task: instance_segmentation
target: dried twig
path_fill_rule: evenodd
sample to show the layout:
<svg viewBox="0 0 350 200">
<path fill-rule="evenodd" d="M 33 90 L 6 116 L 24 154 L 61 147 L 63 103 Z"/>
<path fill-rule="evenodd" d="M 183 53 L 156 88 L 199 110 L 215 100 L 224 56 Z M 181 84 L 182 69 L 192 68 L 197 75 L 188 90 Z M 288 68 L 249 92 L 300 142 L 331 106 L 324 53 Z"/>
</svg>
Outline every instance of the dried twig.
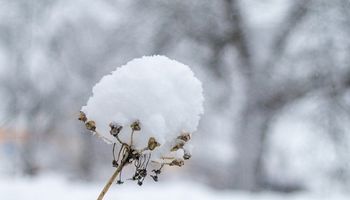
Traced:
<svg viewBox="0 0 350 200">
<path fill-rule="evenodd" d="M 102 200 L 105 194 L 106 194 L 110 187 L 113 183 L 117 177 L 118 175 L 126 164 L 128 163 L 129 157 L 129 151 L 125 151 L 127 152 L 125 153 L 123 158 L 120 164 L 117 168 L 116 170 L 108 181 L 98 197 L 97 200 Z"/>
</svg>

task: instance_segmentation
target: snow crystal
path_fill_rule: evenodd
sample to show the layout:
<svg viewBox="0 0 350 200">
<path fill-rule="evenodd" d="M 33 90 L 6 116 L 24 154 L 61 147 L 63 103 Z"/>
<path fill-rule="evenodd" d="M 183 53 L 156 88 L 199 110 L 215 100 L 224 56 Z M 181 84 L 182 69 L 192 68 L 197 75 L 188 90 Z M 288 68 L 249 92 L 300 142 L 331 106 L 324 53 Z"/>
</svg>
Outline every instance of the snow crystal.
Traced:
<svg viewBox="0 0 350 200">
<path fill-rule="evenodd" d="M 117 139 L 110 134 L 110 123 L 117 124 L 123 126 L 119 134 L 119 138 L 124 142 L 130 144 L 130 139 L 131 129 L 130 124 L 138 120 L 141 126 L 141 130 L 134 133 L 133 140 L 134 149 L 144 149 L 147 145 L 149 138 L 153 137 L 162 145 L 155 149 L 155 153 L 162 154 L 169 149 L 176 139 L 182 133 L 193 133 L 197 128 L 200 116 L 203 112 L 203 98 L 201 82 L 196 78 L 189 67 L 181 63 L 163 56 L 145 56 L 133 60 L 108 75 L 104 76 L 93 88 L 93 95 L 89 99 L 86 105 L 82 109 L 88 120 L 94 120 L 97 134 L 111 143 L 118 143 Z"/>
</svg>

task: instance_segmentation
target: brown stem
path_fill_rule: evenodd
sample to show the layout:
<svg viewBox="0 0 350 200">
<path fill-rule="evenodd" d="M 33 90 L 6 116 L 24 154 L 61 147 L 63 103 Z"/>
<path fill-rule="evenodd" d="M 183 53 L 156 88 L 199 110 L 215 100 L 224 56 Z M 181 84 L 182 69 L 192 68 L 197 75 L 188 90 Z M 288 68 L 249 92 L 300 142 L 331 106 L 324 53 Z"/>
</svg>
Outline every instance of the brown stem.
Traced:
<svg viewBox="0 0 350 200">
<path fill-rule="evenodd" d="M 129 150 L 127 150 L 120 164 L 117 168 L 116 170 L 108 181 L 98 197 L 97 200 L 102 200 L 105 194 L 106 194 L 110 187 L 113 183 L 123 168 L 128 162 L 129 156 Z"/>
</svg>

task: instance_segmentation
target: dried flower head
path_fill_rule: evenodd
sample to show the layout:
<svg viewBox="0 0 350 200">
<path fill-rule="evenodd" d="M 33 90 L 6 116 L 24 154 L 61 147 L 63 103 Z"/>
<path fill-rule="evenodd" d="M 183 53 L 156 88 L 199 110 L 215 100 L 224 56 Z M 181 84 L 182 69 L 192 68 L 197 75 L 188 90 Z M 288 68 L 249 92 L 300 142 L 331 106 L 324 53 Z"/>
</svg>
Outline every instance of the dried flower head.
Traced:
<svg viewBox="0 0 350 200">
<path fill-rule="evenodd" d="M 148 149 L 152 151 L 153 150 L 157 147 L 161 146 L 160 145 L 160 143 L 158 143 L 154 137 L 151 137 L 148 142 Z"/>
<path fill-rule="evenodd" d="M 94 132 L 96 129 L 96 125 L 94 121 L 91 120 L 87 122 L 86 121 L 85 125 L 87 129 Z"/>
<path fill-rule="evenodd" d="M 113 135 L 115 137 L 119 134 L 123 127 L 124 126 L 122 126 L 117 123 L 113 122 L 109 124 L 109 125 L 111 129 L 110 131 L 111 135 Z"/>
<path fill-rule="evenodd" d="M 133 131 L 140 131 L 141 129 L 140 123 L 137 119 L 137 121 L 133 122 L 130 126 Z"/>
<path fill-rule="evenodd" d="M 179 136 L 176 138 L 183 140 L 185 142 L 189 141 L 191 138 L 191 137 L 190 133 L 184 132 Z"/>
<path fill-rule="evenodd" d="M 85 122 L 87 121 L 87 118 L 84 112 L 80 111 L 80 114 L 78 120 Z"/>
<path fill-rule="evenodd" d="M 184 160 L 180 159 L 175 159 L 168 165 L 171 166 L 179 166 L 180 167 L 184 165 Z"/>
</svg>

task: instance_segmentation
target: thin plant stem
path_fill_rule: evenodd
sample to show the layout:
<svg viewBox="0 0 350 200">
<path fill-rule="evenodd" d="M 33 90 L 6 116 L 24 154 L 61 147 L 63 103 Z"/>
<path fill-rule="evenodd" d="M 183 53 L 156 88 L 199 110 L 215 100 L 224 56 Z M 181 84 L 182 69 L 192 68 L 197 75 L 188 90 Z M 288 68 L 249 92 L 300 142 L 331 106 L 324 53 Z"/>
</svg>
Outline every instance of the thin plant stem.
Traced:
<svg viewBox="0 0 350 200">
<path fill-rule="evenodd" d="M 130 145 L 132 148 L 133 143 L 133 139 L 134 131 L 133 129 L 131 133 L 131 138 Z"/>
<path fill-rule="evenodd" d="M 118 154 L 117 161 L 119 161 L 122 149 L 124 148 L 124 144 L 122 144 L 121 148 L 119 150 Z"/>
<path fill-rule="evenodd" d="M 113 154 L 113 160 L 115 160 L 115 149 L 116 143 L 113 143 L 112 156 Z M 119 159 L 118 158 L 118 160 L 119 160 Z"/>
<path fill-rule="evenodd" d="M 118 166 L 116 170 L 106 184 L 97 199 L 98 200 L 103 200 L 105 194 L 106 194 L 110 187 L 113 183 L 123 168 L 128 162 L 129 156 L 129 151 L 126 151 L 122 160 L 121 161 L 120 165 Z"/>
</svg>

